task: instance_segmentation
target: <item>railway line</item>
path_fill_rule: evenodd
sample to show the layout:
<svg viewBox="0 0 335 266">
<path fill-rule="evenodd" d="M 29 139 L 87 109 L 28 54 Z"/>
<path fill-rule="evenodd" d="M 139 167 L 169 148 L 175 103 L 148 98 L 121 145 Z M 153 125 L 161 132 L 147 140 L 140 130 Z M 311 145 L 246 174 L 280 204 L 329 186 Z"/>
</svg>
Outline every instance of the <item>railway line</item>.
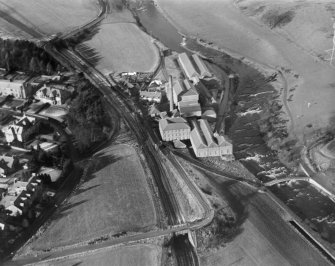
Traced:
<svg viewBox="0 0 335 266">
<path fill-rule="evenodd" d="M 138 111 L 125 95 L 124 96 L 120 90 L 118 90 L 116 84 L 112 84 L 98 71 L 88 64 L 74 52 L 66 49 L 59 51 L 51 47 L 49 49 L 57 59 L 59 58 L 83 72 L 86 76 L 100 91 L 104 96 L 106 100 L 118 113 L 125 121 L 136 137 L 152 171 L 155 182 L 156 183 L 163 207 L 168 218 L 169 225 L 174 225 L 181 224 L 183 220 L 180 208 L 171 188 L 165 169 L 164 169 L 161 157 L 155 149 L 154 146 L 155 144 L 148 132 L 149 129 L 144 129 L 143 125 L 137 114 Z"/>
</svg>

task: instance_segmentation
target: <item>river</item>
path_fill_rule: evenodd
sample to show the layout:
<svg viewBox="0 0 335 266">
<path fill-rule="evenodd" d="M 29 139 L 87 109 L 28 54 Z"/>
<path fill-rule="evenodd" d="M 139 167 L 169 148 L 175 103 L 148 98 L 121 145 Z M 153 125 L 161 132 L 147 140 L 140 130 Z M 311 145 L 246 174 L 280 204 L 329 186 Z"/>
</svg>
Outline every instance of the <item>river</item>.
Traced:
<svg viewBox="0 0 335 266">
<path fill-rule="evenodd" d="M 262 180 L 267 180 L 280 177 L 285 176 L 291 172 L 281 164 L 276 157 L 276 155 L 267 148 L 258 130 L 257 120 L 259 117 L 257 113 L 240 117 L 235 117 L 234 121 L 227 121 L 230 127 L 230 134 L 233 140 L 235 157 L 240 160 L 251 172 Z M 326 196 L 321 193 L 307 182 L 290 182 L 292 183 L 273 187 L 271 189 L 275 195 L 279 198 L 299 217 L 314 230 L 320 233 L 320 235 L 331 243 L 335 243 L 335 204 Z M 178 32 L 160 12 L 152 1 L 142 3 L 142 7 L 137 9 L 136 13 L 140 22 L 149 34 L 161 41 L 164 45 L 178 52 L 182 52 L 186 51 L 180 45 L 182 37 Z M 237 92 L 237 97 L 239 101 L 243 102 L 244 98 L 250 99 L 246 103 L 248 107 L 257 108 L 261 107 L 270 98 L 264 97 L 250 97 L 251 94 L 269 92 L 269 94 L 273 93 L 273 88 L 267 87 L 259 88 L 249 87 L 248 90 L 242 88 L 240 83 L 240 88 Z M 220 58 L 227 59 L 226 62 L 219 61 L 215 63 L 223 69 L 232 68 L 234 71 L 234 64 L 241 68 L 241 63 L 231 58 L 221 55 Z M 194 42 L 190 44 L 191 48 L 205 54 L 214 52 Z M 249 159 L 257 157 L 257 161 Z M 253 101 L 249 98 L 257 98 Z"/>
</svg>

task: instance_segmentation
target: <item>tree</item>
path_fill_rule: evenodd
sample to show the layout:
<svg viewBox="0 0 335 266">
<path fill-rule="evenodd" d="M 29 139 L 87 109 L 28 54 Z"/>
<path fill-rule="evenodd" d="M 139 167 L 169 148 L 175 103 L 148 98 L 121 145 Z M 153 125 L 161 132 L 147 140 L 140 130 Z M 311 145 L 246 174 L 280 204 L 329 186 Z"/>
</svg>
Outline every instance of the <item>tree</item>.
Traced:
<svg viewBox="0 0 335 266">
<path fill-rule="evenodd" d="M 34 56 L 33 56 L 30 61 L 29 66 L 29 71 L 33 72 L 34 73 L 38 73 L 40 71 L 39 67 L 39 63 L 38 59 Z"/>
<path fill-rule="evenodd" d="M 49 61 L 46 66 L 46 71 L 48 75 L 49 73 L 49 75 L 53 73 L 54 71 L 53 67 L 50 61 Z"/>
</svg>

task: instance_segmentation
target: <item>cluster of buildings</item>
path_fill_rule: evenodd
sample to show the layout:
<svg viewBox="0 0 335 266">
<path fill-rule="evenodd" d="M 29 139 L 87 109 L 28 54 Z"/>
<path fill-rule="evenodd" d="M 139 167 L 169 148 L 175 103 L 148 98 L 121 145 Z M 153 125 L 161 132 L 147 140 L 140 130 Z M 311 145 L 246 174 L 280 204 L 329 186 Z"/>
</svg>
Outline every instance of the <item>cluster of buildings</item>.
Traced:
<svg viewBox="0 0 335 266">
<path fill-rule="evenodd" d="M 5 209 L 5 210 L 9 211 L 9 216 L 17 217 L 27 213 L 35 199 L 40 198 L 43 192 L 42 179 L 37 175 L 32 175 L 28 181 L 20 181 L 16 179 L 0 178 L 0 186 L 2 190 L 2 195 L 0 203 Z"/>
<path fill-rule="evenodd" d="M 3 73 L 0 77 L 0 96 L 7 96 L 11 95 L 18 99 L 25 99 L 34 96 L 35 99 L 39 100 L 44 103 L 49 103 L 53 105 L 64 105 L 71 96 L 75 89 L 70 85 L 69 79 L 70 78 L 60 74 L 51 76 L 44 75 L 38 76 L 33 77 L 21 72 L 16 72 L 14 73 Z"/>
<path fill-rule="evenodd" d="M 34 117 L 24 115 L 21 117 L 15 117 L 15 120 L 10 122 L 8 125 L 4 126 L 1 130 L 5 137 L 7 143 L 10 144 L 15 141 L 21 142 L 22 143 L 26 141 L 27 139 L 27 131 L 35 124 L 36 120 Z"/>
<path fill-rule="evenodd" d="M 189 124 L 187 120 L 181 117 L 173 117 L 169 118 L 164 118 L 159 121 L 159 130 L 163 141 L 191 140 L 190 141 L 194 152 L 197 157 L 207 157 L 220 156 L 226 158 L 231 158 L 233 153 L 233 146 L 231 141 L 226 137 L 213 132 L 207 120 L 205 119 L 192 119 Z"/>
<path fill-rule="evenodd" d="M 198 79 L 203 79 L 207 77 L 211 77 L 212 75 L 208 68 L 201 58 L 196 54 L 192 54 L 191 59 L 186 53 L 182 53 L 178 55 L 178 61 L 184 72 L 186 77 L 190 80 L 196 83 L 200 80 Z"/>
<path fill-rule="evenodd" d="M 177 109 L 180 116 L 166 117 L 159 120 L 159 129 L 161 137 L 163 141 L 174 141 L 189 140 L 192 146 L 194 152 L 197 157 L 205 157 L 220 156 L 226 159 L 232 158 L 233 150 L 232 142 L 225 136 L 213 132 L 207 119 L 216 118 L 215 110 L 209 109 L 202 111 L 199 100 L 200 94 L 209 99 L 213 98 L 201 81 L 200 79 L 211 78 L 212 74 L 199 56 L 194 53 L 190 58 L 186 53 L 178 54 L 178 62 L 182 69 L 186 78 L 182 80 L 172 81 L 172 77 L 170 76 L 167 88 L 167 94 L 170 104 L 170 111 Z"/>
</svg>

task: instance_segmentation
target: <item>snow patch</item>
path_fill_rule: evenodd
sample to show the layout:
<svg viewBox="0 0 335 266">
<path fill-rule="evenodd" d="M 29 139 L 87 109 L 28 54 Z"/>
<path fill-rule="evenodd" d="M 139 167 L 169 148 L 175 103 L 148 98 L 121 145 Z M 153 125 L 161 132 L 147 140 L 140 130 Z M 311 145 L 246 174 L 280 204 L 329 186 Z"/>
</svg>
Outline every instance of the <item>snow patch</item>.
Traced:
<svg viewBox="0 0 335 266">
<path fill-rule="evenodd" d="M 262 110 L 258 108 L 256 109 L 251 109 L 250 111 L 250 109 L 245 112 L 242 112 L 236 114 L 240 117 L 248 115 L 257 114 L 261 112 L 262 112 Z"/>
</svg>

